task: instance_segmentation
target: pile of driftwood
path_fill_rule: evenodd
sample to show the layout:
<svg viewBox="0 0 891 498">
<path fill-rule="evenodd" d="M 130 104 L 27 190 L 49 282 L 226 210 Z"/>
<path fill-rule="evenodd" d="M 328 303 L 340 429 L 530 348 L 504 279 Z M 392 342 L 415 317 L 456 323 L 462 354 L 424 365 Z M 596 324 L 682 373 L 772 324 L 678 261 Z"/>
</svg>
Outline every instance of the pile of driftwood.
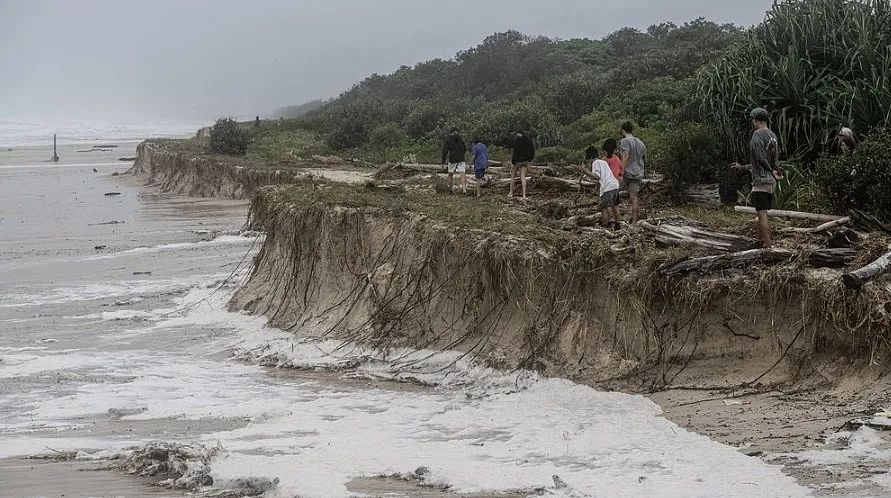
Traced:
<svg viewBox="0 0 891 498">
<path fill-rule="evenodd" d="M 853 225 L 861 231 L 881 231 L 891 235 L 891 228 L 867 214 L 856 211 L 845 217 L 790 211 L 769 211 L 769 216 L 822 221 L 820 225 L 808 228 L 792 228 L 791 232 L 810 235 L 826 235 L 824 247 L 795 251 L 779 248 L 758 248 L 759 242 L 748 237 L 707 230 L 685 220 L 674 219 L 664 220 L 642 220 L 637 225 L 663 244 L 705 249 L 723 253 L 695 258 L 688 258 L 663 265 L 659 271 L 662 275 L 670 276 L 689 273 L 706 273 L 735 268 L 744 268 L 756 264 L 774 264 L 796 260 L 814 267 L 841 267 L 849 264 L 857 258 L 858 250 L 853 246 L 863 238 L 860 232 L 849 227 Z M 855 289 L 891 270 L 891 251 L 864 267 L 842 274 L 842 281 L 847 288 Z M 738 212 L 750 212 L 748 208 L 736 207 Z"/>
</svg>

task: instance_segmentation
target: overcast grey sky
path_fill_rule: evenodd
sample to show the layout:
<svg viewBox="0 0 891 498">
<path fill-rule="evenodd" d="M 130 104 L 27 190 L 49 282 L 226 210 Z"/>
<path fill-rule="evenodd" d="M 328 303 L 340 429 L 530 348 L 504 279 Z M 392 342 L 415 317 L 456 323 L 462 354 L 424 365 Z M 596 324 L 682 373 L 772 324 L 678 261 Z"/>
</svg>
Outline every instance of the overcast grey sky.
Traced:
<svg viewBox="0 0 891 498">
<path fill-rule="evenodd" d="M 449 58 L 462 49 L 475 45 L 490 33 L 509 29 L 561 38 L 586 37 L 599 38 L 623 26 L 645 27 L 664 21 L 682 22 L 699 16 L 748 26 L 760 21 L 773 0 L 289 0 L 185 0 L 0 0 L 0 116 L 135 119 L 208 119 L 221 115 L 249 116 L 315 98 L 333 96 L 370 73 L 387 73 L 402 65 L 438 57 Z"/>
</svg>

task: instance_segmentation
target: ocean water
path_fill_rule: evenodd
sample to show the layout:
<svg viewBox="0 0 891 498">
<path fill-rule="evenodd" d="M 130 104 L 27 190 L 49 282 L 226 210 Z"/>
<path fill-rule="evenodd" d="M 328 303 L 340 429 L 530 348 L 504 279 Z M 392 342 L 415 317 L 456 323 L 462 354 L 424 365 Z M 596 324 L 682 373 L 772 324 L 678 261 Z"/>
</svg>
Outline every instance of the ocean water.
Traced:
<svg viewBox="0 0 891 498">
<path fill-rule="evenodd" d="M 199 128 L 207 125 L 207 123 L 195 122 L 149 122 L 145 123 L 127 122 L 101 122 L 72 119 L 36 119 L 0 117 L 0 149 L 6 148 L 42 146 L 51 146 L 54 132 L 57 136 L 57 143 L 67 145 L 81 145 L 88 146 L 94 144 L 125 142 L 137 142 L 149 137 L 162 138 L 177 138 L 194 135 Z"/>
<path fill-rule="evenodd" d="M 78 450 L 82 459 L 106 458 L 154 440 L 222 448 L 209 467 L 216 487 L 230 487 L 251 479 L 274 484 L 266 497 L 380 495 L 374 476 L 403 476 L 407 487 L 393 496 L 417 496 L 423 489 L 413 483 L 436 487 L 428 497 L 464 493 L 561 496 L 790 497 L 810 494 L 779 468 L 683 429 L 663 418 L 659 407 L 643 397 L 599 391 L 564 380 L 542 378 L 530 372 L 501 372 L 457 358 L 456 353 L 402 350 L 387 354 L 331 341 L 314 341 L 266 326 L 265 319 L 227 310 L 228 296 L 246 276 L 251 259 L 263 242 L 263 234 L 242 232 L 247 202 L 170 197 L 119 173 L 131 165 L 114 157 L 131 153 L 136 144 L 123 143 L 106 158 L 67 149 L 61 164 L 43 163 L 47 148 L 31 148 L 27 156 L 0 158 L 0 496 L 38 496 L 61 484 L 3 473 L 3 459 Z M 61 483 L 70 496 L 91 496 L 96 476 L 74 473 Z"/>
</svg>

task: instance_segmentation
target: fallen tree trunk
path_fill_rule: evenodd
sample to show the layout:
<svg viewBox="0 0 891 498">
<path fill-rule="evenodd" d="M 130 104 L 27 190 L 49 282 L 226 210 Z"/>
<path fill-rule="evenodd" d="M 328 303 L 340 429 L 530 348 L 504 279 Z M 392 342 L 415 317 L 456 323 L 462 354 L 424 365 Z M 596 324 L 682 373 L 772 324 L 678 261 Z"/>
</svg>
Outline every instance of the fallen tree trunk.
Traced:
<svg viewBox="0 0 891 498">
<path fill-rule="evenodd" d="M 578 180 L 571 180 L 557 177 L 541 176 L 535 177 L 527 176 L 527 186 L 552 187 L 567 191 L 575 191 L 579 189 L 580 183 Z M 510 178 L 503 178 L 490 183 L 495 187 L 509 187 L 511 180 Z M 599 187 L 597 183 L 588 181 L 582 181 L 580 186 L 591 188 Z M 520 187 L 520 178 L 515 178 L 516 187 Z"/>
<path fill-rule="evenodd" d="M 660 269 L 659 272 L 664 275 L 669 276 L 692 272 L 705 273 L 732 268 L 738 268 L 758 263 L 771 264 L 790 260 L 796 254 L 791 251 L 782 249 L 767 248 L 769 249 L 754 249 L 728 254 L 689 259 L 674 263 Z"/>
<path fill-rule="evenodd" d="M 855 244 L 859 243 L 862 239 L 861 235 L 855 231 L 850 229 L 843 229 L 832 233 L 831 233 L 826 243 L 829 248 L 846 248 L 851 247 Z"/>
<path fill-rule="evenodd" d="M 822 224 L 816 227 L 808 228 L 794 228 L 790 230 L 797 233 L 806 233 L 813 234 L 825 232 L 850 223 L 852 219 L 849 217 L 843 217 Z"/>
<path fill-rule="evenodd" d="M 891 227 L 877 218 L 867 213 L 857 210 L 850 210 L 850 216 L 856 226 L 868 231 L 880 231 L 891 235 Z"/>
<path fill-rule="evenodd" d="M 804 219 L 822 221 L 835 221 L 843 217 L 840 216 L 814 213 L 780 210 L 768 210 L 768 216 L 773 217 L 777 217 L 797 219 Z M 742 213 L 757 214 L 756 208 L 745 206 L 735 206 L 734 211 Z"/>
<path fill-rule="evenodd" d="M 827 248 L 814 251 L 808 255 L 808 264 L 815 267 L 837 267 L 846 265 L 856 259 L 858 252 L 851 248 Z"/>
<path fill-rule="evenodd" d="M 529 166 L 526 171 L 533 173 L 538 173 L 544 176 L 554 177 L 558 176 L 556 171 L 554 168 L 547 166 Z M 511 170 L 510 165 L 500 166 L 493 166 L 491 162 L 488 170 L 491 172 L 497 172 L 509 175 Z"/>
<path fill-rule="evenodd" d="M 850 289 L 859 289 L 868 282 L 885 273 L 891 269 L 891 252 L 888 252 L 871 263 L 857 270 L 843 274 L 842 279 L 845 286 Z"/>
<path fill-rule="evenodd" d="M 638 226 L 649 232 L 653 233 L 657 241 L 670 245 L 695 246 L 727 252 L 736 252 L 757 247 L 758 242 L 751 238 L 706 230 L 691 226 L 665 223 L 655 225 L 646 220 L 638 221 Z"/>
</svg>

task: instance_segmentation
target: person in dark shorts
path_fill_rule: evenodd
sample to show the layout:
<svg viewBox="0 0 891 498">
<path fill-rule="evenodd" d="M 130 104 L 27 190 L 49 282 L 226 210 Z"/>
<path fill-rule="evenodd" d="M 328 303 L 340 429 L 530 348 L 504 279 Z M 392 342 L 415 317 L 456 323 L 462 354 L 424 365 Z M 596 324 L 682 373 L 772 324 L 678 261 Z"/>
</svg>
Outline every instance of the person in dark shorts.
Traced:
<svg viewBox="0 0 891 498">
<path fill-rule="evenodd" d="M 592 161 L 590 171 L 581 165 L 576 168 L 583 174 L 599 182 L 600 188 L 600 197 L 601 223 L 604 228 L 620 228 L 620 220 L 618 208 L 618 196 L 620 185 L 619 181 L 615 177 L 608 163 L 604 160 L 598 158 L 598 153 L 596 147 L 591 146 L 586 149 L 586 162 Z"/>
<path fill-rule="evenodd" d="M 511 179 L 508 197 L 514 197 L 514 187 L 518 169 L 520 174 L 522 193 L 522 199 L 525 200 L 527 196 L 527 169 L 532 163 L 535 157 L 535 147 L 533 141 L 529 138 L 525 132 L 520 131 L 516 133 L 512 149 L 511 172 Z"/>
<path fill-rule="evenodd" d="M 755 130 L 750 143 L 750 154 L 751 164 L 743 165 L 736 163 L 732 164 L 731 168 L 750 170 L 752 177 L 752 186 L 751 201 L 757 212 L 759 236 L 763 247 L 767 248 L 772 245 L 771 231 L 769 220 L 768 211 L 774 207 L 774 194 L 777 181 L 783 178 L 782 173 L 777 169 L 778 153 L 778 144 L 777 137 L 769 128 L 770 117 L 768 111 L 762 108 L 755 108 L 750 115 Z"/>
</svg>

